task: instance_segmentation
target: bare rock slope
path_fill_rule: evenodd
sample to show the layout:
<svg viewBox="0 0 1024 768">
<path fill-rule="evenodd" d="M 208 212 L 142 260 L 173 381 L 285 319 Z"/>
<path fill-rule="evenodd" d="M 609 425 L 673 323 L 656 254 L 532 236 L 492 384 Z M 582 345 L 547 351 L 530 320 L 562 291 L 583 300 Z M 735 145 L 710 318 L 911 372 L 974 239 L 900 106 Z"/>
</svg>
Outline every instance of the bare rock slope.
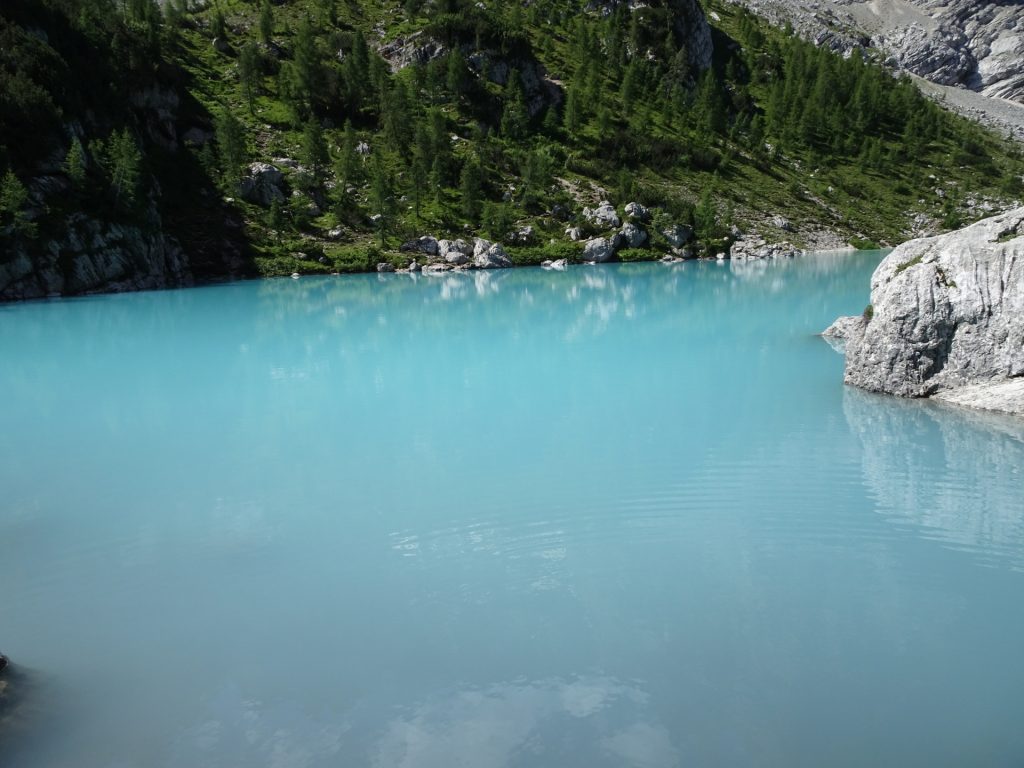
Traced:
<svg viewBox="0 0 1024 768">
<path fill-rule="evenodd" d="M 1024 207 L 945 235 L 909 241 L 893 251 L 879 266 L 872 277 L 871 309 L 861 321 L 846 319 L 825 333 L 846 337 L 846 382 L 864 389 L 907 397 L 934 397 L 961 405 L 1024 414 Z"/>
</svg>

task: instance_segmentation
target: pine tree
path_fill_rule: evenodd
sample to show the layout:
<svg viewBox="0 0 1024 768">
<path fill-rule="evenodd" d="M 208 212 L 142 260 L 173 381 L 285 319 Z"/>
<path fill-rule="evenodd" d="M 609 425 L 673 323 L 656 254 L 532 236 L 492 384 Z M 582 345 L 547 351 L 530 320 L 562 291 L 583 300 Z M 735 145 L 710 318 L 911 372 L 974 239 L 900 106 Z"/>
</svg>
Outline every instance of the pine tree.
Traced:
<svg viewBox="0 0 1024 768">
<path fill-rule="evenodd" d="M 428 182 L 428 177 L 430 172 L 429 163 L 429 147 L 430 141 L 426 131 L 421 123 L 416 127 L 415 139 L 410 166 L 410 193 L 414 210 L 414 216 L 419 220 L 424 187 Z"/>
<path fill-rule="evenodd" d="M 514 69 L 510 72 L 504 95 L 504 108 L 501 123 L 501 132 L 504 137 L 514 140 L 519 140 L 524 138 L 527 132 L 529 118 L 522 86 L 518 70 Z"/>
<path fill-rule="evenodd" d="M 106 161 L 112 187 L 115 194 L 115 203 L 130 209 L 137 200 L 142 168 L 142 155 L 134 137 L 128 128 L 112 134 L 107 147 Z"/>
<path fill-rule="evenodd" d="M 307 121 L 303 131 L 301 147 L 301 157 L 303 164 L 307 166 L 312 174 L 315 185 L 323 180 L 323 173 L 330 161 L 330 156 L 322 126 L 315 117 L 310 117 Z"/>
<path fill-rule="evenodd" d="M 371 155 L 370 173 L 371 203 L 375 214 L 378 218 L 378 227 L 381 247 L 385 246 L 386 236 L 391 226 L 391 218 L 395 208 L 394 191 L 391 174 L 385 166 L 382 151 L 376 151 Z"/>
<path fill-rule="evenodd" d="M 64 169 L 72 183 L 72 187 L 76 190 L 81 191 L 85 184 L 87 169 L 87 160 L 83 145 L 79 139 L 76 137 L 72 139 L 70 148 L 64 162 Z"/>
<path fill-rule="evenodd" d="M 578 131 L 581 124 L 581 118 L 579 104 L 579 96 L 577 88 L 574 82 L 567 90 L 564 112 L 563 122 L 566 132 L 571 136 L 575 135 Z"/>
<path fill-rule="evenodd" d="M 221 177 L 223 183 L 226 188 L 233 192 L 241 179 L 242 169 L 246 159 L 246 153 L 244 129 L 242 125 L 229 108 L 223 108 L 215 119 L 215 132 L 219 156 Z"/>
<path fill-rule="evenodd" d="M 248 106 L 250 114 L 255 114 L 255 100 L 260 87 L 262 78 L 260 54 L 255 43 L 249 41 L 243 47 L 240 53 L 238 63 L 238 75 Z"/>
<path fill-rule="evenodd" d="M 335 171 L 338 177 L 339 184 L 343 189 L 358 182 L 361 168 L 361 164 L 357 152 L 358 138 L 351 121 L 347 120 L 345 124 L 338 156 L 335 165 Z"/>
<path fill-rule="evenodd" d="M 259 23 L 258 25 L 260 41 L 266 44 L 270 44 L 272 40 L 274 28 L 274 18 L 273 11 L 270 0 L 262 0 L 260 8 Z"/>
<path fill-rule="evenodd" d="M 11 233 L 32 237 L 36 234 L 36 225 L 28 217 L 25 207 L 28 201 L 28 191 L 12 170 L 8 170 L 0 182 L 0 235 Z"/>
<path fill-rule="evenodd" d="M 473 223 L 479 222 L 482 211 L 483 179 L 482 169 L 478 161 L 474 158 L 470 158 L 465 163 L 462 170 L 460 181 L 460 189 L 462 201 L 462 209 L 466 219 Z"/>
</svg>

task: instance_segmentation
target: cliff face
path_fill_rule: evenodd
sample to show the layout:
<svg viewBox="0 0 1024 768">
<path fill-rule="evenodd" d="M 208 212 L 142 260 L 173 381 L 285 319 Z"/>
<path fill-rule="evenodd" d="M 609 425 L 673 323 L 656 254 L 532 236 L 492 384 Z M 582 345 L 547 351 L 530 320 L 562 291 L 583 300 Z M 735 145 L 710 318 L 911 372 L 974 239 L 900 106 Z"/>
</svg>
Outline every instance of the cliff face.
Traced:
<svg viewBox="0 0 1024 768">
<path fill-rule="evenodd" d="M 949 234 L 907 242 L 892 252 L 877 269 L 872 278 L 871 309 L 865 322 L 846 321 L 846 382 L 860 388 L 907 397 L 935 396 L 961 404 L 1024 413 L 1024 318 L 1024 207 Z"/>
<path fill-rule="evenodd" d="M 49 3 L 12 0 L 0 9 L 0 301 L 97 292 L 173 287 L 191 284 L 195 278 L 245 274 L 240 224 L 224 204 L 208 172 L 188 149 L 210 141 L 210 116 L 188 95 L 188 74 L 168 61 L 161 46 L 172 47 L 155 35 L 145 35 L 116 17 L 90 15 L 89 3 Z"/>
</svg>

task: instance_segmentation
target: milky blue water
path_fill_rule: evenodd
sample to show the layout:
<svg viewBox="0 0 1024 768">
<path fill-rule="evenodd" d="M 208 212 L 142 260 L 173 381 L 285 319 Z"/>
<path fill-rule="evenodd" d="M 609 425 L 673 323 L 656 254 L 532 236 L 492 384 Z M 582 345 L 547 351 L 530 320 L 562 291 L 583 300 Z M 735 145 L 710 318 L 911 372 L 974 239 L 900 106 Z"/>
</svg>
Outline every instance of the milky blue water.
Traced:
<svg viewBox="0 0 1024 768">
<path fill-rule="evenodd" d="M 175 291 L 0 306 L 0 650 L 17 661 L 20 706 L 0 735 L 3 768 L 637 767 L 701 766 L 1019 766 L 1024 764 L 1024 425 L 844 389 L 841 358 L 815 335 L 837 315 L 862 310 L 879 253 L 862 253 L 771 264 L 628 265 L 414 277 L 398 275 L 262 281 Z"/>
</svg>

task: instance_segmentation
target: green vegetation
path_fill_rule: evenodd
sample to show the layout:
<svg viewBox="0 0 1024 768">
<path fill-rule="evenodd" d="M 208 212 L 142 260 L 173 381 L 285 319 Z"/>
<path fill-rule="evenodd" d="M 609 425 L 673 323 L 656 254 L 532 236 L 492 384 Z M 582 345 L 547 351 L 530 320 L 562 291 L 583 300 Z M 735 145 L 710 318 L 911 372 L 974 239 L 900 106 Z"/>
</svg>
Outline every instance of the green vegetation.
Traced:
<svg viewBox="0 0 1024 768">
<path fill-rule="evenodd" d="M 1024 161 L 1016 148 L 926 100 L 908 80 L 896 80 L 864 56 L 843 59 L 770 27 L 729 3 L 708 0 L 717 17 L 712 68 L 701 71 L 687 46 L 687 31 L 674 25 L 669 0 L 631 11 L 624 2 L 607 15 L 585 12 L 583 1 L 536 0 L 528 5 L 460 0 L 365 0 L 217 0 L 199 8 L 187 0 L 9 0 L 0 11 L 0 237 L 26 238 L 37 223 L 27 220 L 25 187 L 56 150 L 72 193 L 55 208 L 34 214 L 41 229 L 59 227 L 68 210 L 151 223 L 153 205 L 187 249 L 216 250 L 228 212 L 242 220 L 236 235 L 251 245 L 251 269 L 265 273 L 366 270 L 413 236 L 482 233 L 500 241 L 529 224 L 541 245 L 509 248 L 516 264 L 579 256 L 580 248 L 563 237 L 582 207 L 607 197 L 620 207 L 631 199 L 659 209 L 650 249 L 623 252 L 621 259 L 653 258 L 666 245 L 659 232 L 662 222 L 692 227 L 705 253 L 727 247 L 731 224 L 755 230 L 773 213 L 796 224 L 795 243 L 815 229 L 836 230 L 862 247 L 904 239 L 911 215 L 922 213 L 952 225 L 964 217 L 963 193 L 1000 198 L 1019 194 Z M 288 179 L 285 199 L 267 204 L 244 200 L 240 184 L 252 160 L 277 163 Z M 164 141 L 139 93 L 172 92 L 178 141 Z M 188 127 L 211 140 L 180 141 Z M 561 207 L 575 218 L 553 215 Z"/>
<path fill-rule="evenodd" d="M 923 262 L 923 255 L 919 255 L 898 265 L 895 272 L 897 275 L 910 268 Z"/>
</svg>

